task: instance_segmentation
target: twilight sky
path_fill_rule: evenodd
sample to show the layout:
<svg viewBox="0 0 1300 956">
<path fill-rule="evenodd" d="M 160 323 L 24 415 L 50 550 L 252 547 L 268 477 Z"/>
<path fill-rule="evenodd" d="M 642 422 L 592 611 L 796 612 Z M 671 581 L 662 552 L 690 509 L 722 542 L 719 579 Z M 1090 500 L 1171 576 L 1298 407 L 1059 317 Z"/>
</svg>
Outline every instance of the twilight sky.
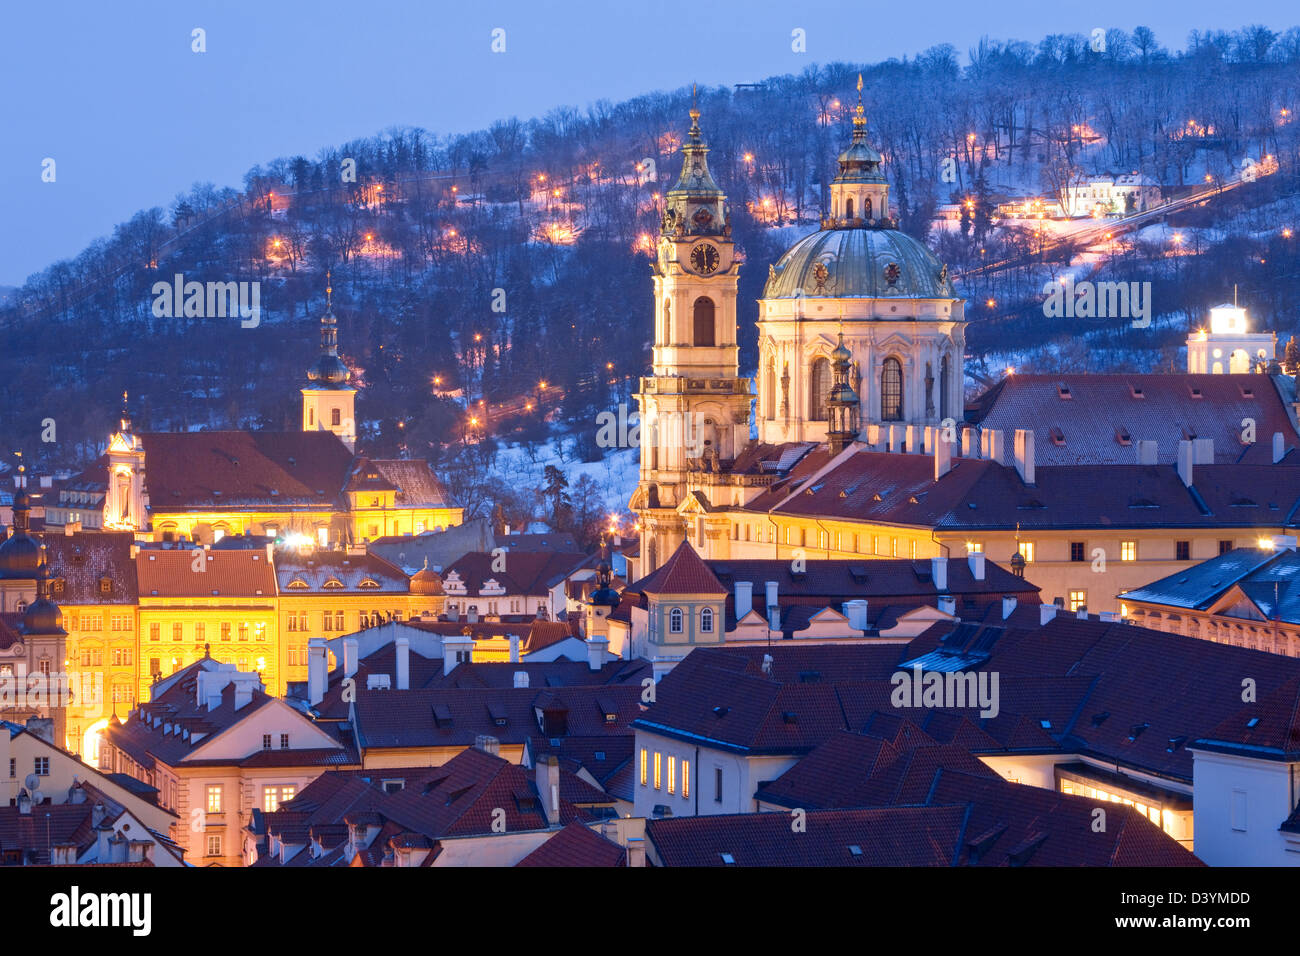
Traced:
<svg viewBox="0 0 1300 956">
<path fill-rule="evenodd" d="M 1256 22 L 1281 32 L 1300 19 L 1284 0 L 1258 0 L 1248 8 L 1215 0 L 1098 0 L 1072 5 L 1026 0 L 931 0 L 923 7 L 852 0 L 676 0 L 479 0 L 469 3 L 446 0 L 80 0 L 6 4 L 0 29 L 0 224 L 0 285 L 19 285 L 29 274 L 78 252 L 143 207 L 168 205 L 195 181 L 239 188 L 247 168 L 279 156 L 316 155 L 318 149 L 400 125 L 420 126 L 439 134 L 469 131 L 513 115 L 525 120 L 560 105 L 584 106 L 595 99 L 620 100 L 656 89 L 749 82 L 831 61 L 875 62 L 951 42 L 962 56 L 983 35 L 1036 42 L 1047 34 L 1149 25 L 1163 46 L 1181 49 L 1191 29 L 1237 29 Z M 207 53 L 191 53 L 191 30 L 206 29 Z M 791 52 L 791 30 L 806 30 L 807 53 Z M 506 29 L 506 53 L 491 53 L 491 31 Z M 57 182 L 41 182 L 42 159 L 56 159 Z"/>
</svg>

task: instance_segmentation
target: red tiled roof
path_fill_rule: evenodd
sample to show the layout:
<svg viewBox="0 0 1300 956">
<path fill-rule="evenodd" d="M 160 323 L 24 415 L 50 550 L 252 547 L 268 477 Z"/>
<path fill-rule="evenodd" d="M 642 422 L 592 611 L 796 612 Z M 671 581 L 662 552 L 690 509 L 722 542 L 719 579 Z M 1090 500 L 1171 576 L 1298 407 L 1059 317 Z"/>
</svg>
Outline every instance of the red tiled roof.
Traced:
<svg viewBox="0 0 1300 956">
<path fill-rule="evenodd" d="M 1205 528 L 1292 525 L 1300 518 L 1300 465 L 1196 465 L 1193 470 L 1194 489 L 1185 488 L 1174 467 L 1167 465 L 1079 465 L 1036 468 L 1034 486 L 1025 485 L 1013 467 L 984 459 L 954 459 L 952 470 L 935 482 L 931 456 L 859 450 L 805 488 L 813 474 L 797 466 L 787 482 L 756 497 L 744 511 L 862 521 L 889 525 L 959 531 L 1013 528 L 1109 528 L 1174 527 Z"/>
<path fill-rule="evenodd" d="M 496 581 L 508 595 L 524 595 L 534 597 L 545 597 L 552 585 L 586 564 L 588 556 L 582 553 L 524 552 L 507 551 L 502 555 L 484 552 L 472 552 L 465 554 L 442 572 L 444 589 L 450 601 L 465 603 L 482 603 L 476 600 L 487 581 Z M 465 587 L 465 594 L 460 593 L 452 579 L 454 574 Z M 494 564 L 504 563 L 502 570 L 494 570 Z"/>
<path fill-rule="evenodd" d="M 230 507 L 278 510 L 307 505 L 332 508 L 338 506 L 354 455 L 332 432 L 217 431 L 213 432 L 141 433 L 147 464 L 146 484 L 153 514 L 197 508 Z"/>
<path fill-rule="evenodd" d="M 957 863 L 965 830 L 966 808 L 959 806 L 942 807 L 906 807 L 813 811 L 806 813 L 806 829 L 796 832 L 787 813 L 698 816 L 646 821 L 646 835 L 662 865 L 676 867 L 765 866 L 952 866 Z"/>
<path fill-rule="evenodd" d="M 136 558 L 136 573 L 141 597 L 270 597 L 276 596 L 276 576 L 264 550 L 202 550 L 201 555 L 191 548 L 169 549 L 147 548 L 140 551 Z M 194 570 L 200 557 L 205 570 L 201 572 Z"/>
<path fill-rule="evenodd" d="M 626 854 L 623 848 L 607 839 L 581 823 L 571 823 L 517 863 L 518 867 L 609 867 L 624 866 Z"/>
<path fill-rule="evenodd" d="M 975 401 L 975 421 L 985 428 L 1003 430 L 1009 443 L 1015 429 L 1035 430 L 1035 452 L 1039 465 L 1133 463 L 1137 440 L 1158 440 L 1158 460 L 1164 464 L 1176 461 L 1178 442 L 1190 436 L 1213 439 L 1216 462 L 1271 463 L 1273 433 L 1282 432 L 1287 448 L 1296 448 L 1300 441 L 1272 377 L 1256 374 L 1067 374 L 1057 375 L 1011 375 Z M 1240 422 L 1247 417 L 1256 423 L 1257 442 L 1243 447 Z M 1050 432 L 1059 428 L 1065 443 L 1053 443 Z M 1130 445 L 1121 445 L 1116 433 L 1129 435 Z"/>
<path fill-rule="evenodd" d="M 51 596 L 61 605 L 134 605 L 138 600 L 136 565 L 130 554 L 135 534 L 129 532 L 80 532 L 69 535 L 51 532 L 42 535 L 41 540 L 46 547 L 52 578 L 64 580 L 64 590 Z M 100 580 L 109 578 L 110 586 L 107 595 L 101 590 Z"/>
<path fill-rule="evenodd" d="M 683 542 L 661 567 L 629 588 L 634 591 L 660 595 L 714 595 L 725 594 L 726 590 L 713 573 L 688 542 Z"/>
</svg>

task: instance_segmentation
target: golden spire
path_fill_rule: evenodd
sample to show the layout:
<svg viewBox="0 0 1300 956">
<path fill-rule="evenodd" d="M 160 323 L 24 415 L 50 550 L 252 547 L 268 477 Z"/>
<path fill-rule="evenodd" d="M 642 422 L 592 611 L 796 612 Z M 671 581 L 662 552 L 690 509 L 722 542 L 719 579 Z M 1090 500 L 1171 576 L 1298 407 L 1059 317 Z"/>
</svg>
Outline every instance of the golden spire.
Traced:
<svg viewBox="0 0 1300 956">
<path fill-rule="evenodd" d="M 327 311 L 332 310 L 332 270 L 327 270 Z"/>
<path fill-rule="evenodd" d="M 862 75 L 859 73 L 857 82 L 858 100 L 853 121 L 855 132 L 859 130 L 865 130 L 866 121 L 862 95 L 863 85 Z"/>
</svg>

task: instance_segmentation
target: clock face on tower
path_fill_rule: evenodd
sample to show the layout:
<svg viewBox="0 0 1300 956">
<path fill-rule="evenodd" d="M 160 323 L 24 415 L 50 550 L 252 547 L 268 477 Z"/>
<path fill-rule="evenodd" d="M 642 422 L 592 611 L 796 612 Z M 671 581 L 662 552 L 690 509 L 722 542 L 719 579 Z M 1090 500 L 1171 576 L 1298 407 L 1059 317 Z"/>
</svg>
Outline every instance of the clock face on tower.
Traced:
<svg viewBox="0 0 1300 956">
<path fill-rule="evenodd" d="M 708 243 L 700 243 L 691 250 L 690 261 L 694 269 L 701 274 L 708 275 L 716 271 L 720 263 L 720 254 L 714 246 Z"/>
</svg>

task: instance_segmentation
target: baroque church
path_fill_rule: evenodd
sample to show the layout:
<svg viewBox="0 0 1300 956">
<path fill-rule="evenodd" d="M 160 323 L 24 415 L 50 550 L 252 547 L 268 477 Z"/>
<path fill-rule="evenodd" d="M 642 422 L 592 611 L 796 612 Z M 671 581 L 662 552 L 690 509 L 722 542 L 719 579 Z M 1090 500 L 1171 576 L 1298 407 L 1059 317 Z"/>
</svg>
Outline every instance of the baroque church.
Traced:
<svg viewBox="0 0 1300 956">
<path fill-rule="evenodd" d="M 687 524 L 698 517 L 699 542 L 727 532 L 727 520 L 713 510 L 746 505 L 770 484 L 774 473 L 763 453 L 778 448 L 777 461 L 786 468 L 809 443 L 825 443 L 838 452 L 868 427 L 897 436 L 892 447 L 906 447 L 907 426 L 932 426 L 961 417 L 965 302 L 956 296 L 947 269 L 923 244 L 900 231 L 891 215 L 883 157 L 868 143 L 860 80 L 851 141 L 838 158 L 838 170 L 830 186 L 830 216 L 770 266 L 758 319 L 757 443 L 750 440 L 751 379 L 739 377 L 736 310 L 738 274 L 726 197 L 710 176 L 698 110 L 693 109 L 680 179 L 668 193 L 653 271 L 656 314 L 652 377 L 642 378 L 638 400 L 644 434 L 639 484 L 630 504 L 643 525 L 642 571 L 654 570 L 687 536 Z"/>
<path fill-rule="evenodd" d="M 920 576 L 933 563 L 985 554 L 1041 587 L 1044 600 L 1123 615 L 1122 593 L 1227 550 L 1300 533 L 1300 347 L 1285 365 L 1261 362 L 1256 373 L 1223 374 L 1223 363 L 1185 373 L 1011 374 L 970 400 L 964 383 L 965 310 L 946 267 L 920 242 L 900 231 L 891 213 L 883 157 L 868 141 L 860 83 L 851 141 L 838 157 L 825 220 L 771 264 L 758 309 L 758 367 L 754 381 L 739 375 L 736 315 L 738 272 L 727 199 L 710 174 L 698 110 L 693 108 L 680 177 L 666 196 L 654 275 L 653 374 L 640 380 L 641 454 L 638 484 L 630 503 L 642 535 L 629 557 L 629 581 L 653 574 L 686 542 L 705 560 L 912 558 Z M 1189 361 L 1238 347 L 1214 321 L 1215 334 L 1189 337 Z M 1097 553 L 1111 557 L 1107 575 L 1091 573 Z"/>
<path fill-rule="evenodd" d="M 58 502 L 47 507 L 46 525 L 133 532 L 145 540 L 186 540 L 209 545 L 228 535 L 291 536 L 327 549 L 383 538 L 439 530 L 462 523 L 463 512 L 449 502 L 446 490 L 424 460 L 376 459 L 356 452 L 355 386 L 338 352 L 337 325 L 331 298 L 320 323 L 321 348 L 302 389 L 301 430 L 296 432 L 249 431 L 135 432 L 124 400 L 120 424 L 101 459 L 61 489 Z"/>
</svg>

